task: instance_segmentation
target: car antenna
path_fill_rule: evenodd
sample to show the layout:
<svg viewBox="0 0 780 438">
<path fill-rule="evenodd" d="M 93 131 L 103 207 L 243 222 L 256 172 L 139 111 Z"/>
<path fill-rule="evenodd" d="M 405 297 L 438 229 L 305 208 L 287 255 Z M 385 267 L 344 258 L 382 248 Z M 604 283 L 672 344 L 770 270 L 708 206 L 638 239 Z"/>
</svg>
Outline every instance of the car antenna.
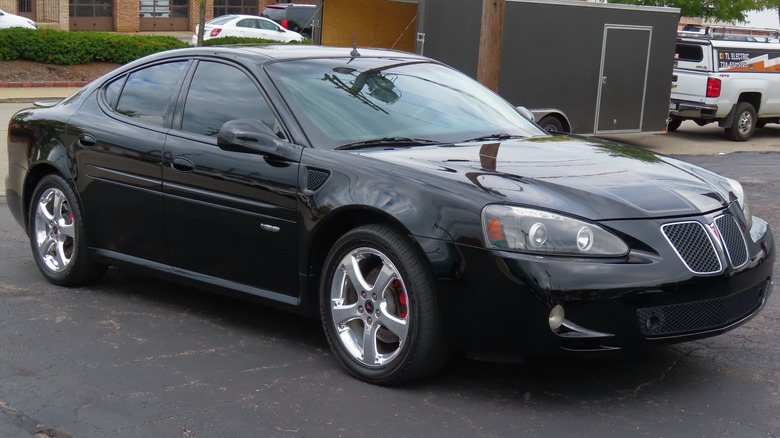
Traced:
<svg viewBox="0 0 780 438">
<path fill-rule="evenodd" d="M 356 46 L 354 34 L 353 34 L 352 38 L 353 46 L 351 53 L 350 51 L 350 56 L 354 58 L 355 57 L 360 57 L 361 55 L 358 51 Z"/>
</svg>

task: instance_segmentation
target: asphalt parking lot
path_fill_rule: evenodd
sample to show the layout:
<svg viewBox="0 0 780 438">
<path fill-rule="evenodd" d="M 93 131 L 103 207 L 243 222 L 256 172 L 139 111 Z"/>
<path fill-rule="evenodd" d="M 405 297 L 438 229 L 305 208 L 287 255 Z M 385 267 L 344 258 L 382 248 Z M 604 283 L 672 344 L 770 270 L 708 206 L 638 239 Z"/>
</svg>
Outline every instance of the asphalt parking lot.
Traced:
<svg viewBox="0 0 780 438">
<path fill-rule="evenodd" d="M 697 436 L 780 437 L 780 297 L 774 293 L 761 314 L 740 328 L 718 337 L 656 349 L 635 355 L 538 361 L 521 364 L 498 364 L 459 359 L 433 378 L 394 389 L 367 385 L 346 375 L 330 352 L 318 323 L 232 298 L 207 293 L 115 268 L 94 286 L 72 289 L 51 286 L 37 271 L 25 236 L 0 199 L 0 437 L 356 437 L 360 436 L 545 437 L 692 437 Z M 749 143 L 728 142 L 716 127 L 699 127 L 686 121 L 677 133 L 632 134 L 608 137 L 690 161 L 743 182 L 754 214 L 768 220 L 777 235 L 780 229 L 780 127 L 763 128 Z M 0 182 L 7 171 L 6 142 L 8 117 L 26 103 L 0 103 Z M 780 259 L 774 267 L 775 277 L 780 273 Z"/>
</svg>

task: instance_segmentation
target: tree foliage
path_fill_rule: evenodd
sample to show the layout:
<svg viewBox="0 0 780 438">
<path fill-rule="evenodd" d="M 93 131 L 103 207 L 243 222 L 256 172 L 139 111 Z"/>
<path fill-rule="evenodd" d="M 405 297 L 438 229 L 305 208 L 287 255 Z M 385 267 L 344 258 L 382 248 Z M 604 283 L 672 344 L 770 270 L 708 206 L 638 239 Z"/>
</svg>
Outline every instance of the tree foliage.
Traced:
<svg viewBox="0 0 780 438">
<path fill-rule="evenodd" d="M 629 4 L 651 6 L 662 6 L 677 7 L 681 9 L 682 16 L 689 17 L 699 17 L 710 18 L 722 21 L 743 21 L 745 18 L 745 12 L 752 10 L 771 9 L 777 9 L 780 4 L 780 0 L 608 0 L 609 3 L 614 3 Z"/>
</svg>

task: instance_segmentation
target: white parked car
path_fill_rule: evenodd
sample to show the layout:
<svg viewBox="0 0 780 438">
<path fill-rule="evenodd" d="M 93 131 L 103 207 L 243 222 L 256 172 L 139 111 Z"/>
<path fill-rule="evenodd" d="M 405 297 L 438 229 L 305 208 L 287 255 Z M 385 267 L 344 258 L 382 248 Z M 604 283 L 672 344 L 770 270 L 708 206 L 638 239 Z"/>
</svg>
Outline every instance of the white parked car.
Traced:
<svg viewBox="0 0 780 438">
<path fill-rule="evenodd" d="M 37 27 L 34 21 L 27 18 L 5 12 L 0 9 L 0 28 L 22 27 L 23 28 L 36 29 Z"/>
<path fill-rule="evenodd" d="M 213 19 L 205 23 L 204 40 L 214 38 L 227 37 L 231 36 L 235 37 L 258 38 L 281 42 L 287 42 L 304 41 L 302 35 L 296 32 L 288 30 L 279 25 L 273 21 L 259 16 L 249 15 L 224 15 Z M 197 45 L 198 26 L 192 38 L 192 45 Z"/>
</svg>

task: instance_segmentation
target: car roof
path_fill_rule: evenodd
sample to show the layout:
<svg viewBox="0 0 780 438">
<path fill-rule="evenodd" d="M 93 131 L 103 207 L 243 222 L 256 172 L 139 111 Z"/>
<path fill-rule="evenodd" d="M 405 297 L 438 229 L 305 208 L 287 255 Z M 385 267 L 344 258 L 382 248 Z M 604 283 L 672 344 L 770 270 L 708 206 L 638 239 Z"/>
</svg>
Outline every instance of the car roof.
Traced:
<svg viewBox="0 0 780 438">
<path fill-rule="evenodd" d="M 266 8 L 281 9 L 283 9 L 289 7 L 314 8 L 316 7 L 316 5 L 310 4 L 306 4 L 284 3 L 276 3 L 278 4 L 267 5 Z"/>
<path fill-rule="evenodd" d="M 248 57 L 254 57 L 267 60 L 281 60 L 315 58 L 352 58 L 353 47 L 336 47 L 302 44 L 268 44 L 266 45 L 233 45 L 183 48 L 160 52 L 152 57 L 164 58 L 189 54 L 196 55 L 220 55 Z M 387 49 L 356 47 L 361 57 L 377 57 L 416 60 L 429 60 L 428 58 L 412 53 Z"/>
<path fill-rule="evenodd" d="M 260 19 L 265 20 L 269 20 L 265 17 L 259 16 L 258 15 L 240 14 L 228 14 L 230 15 L 226 15 L 233 18 L 231 19 L 242 18 L 240 19 L 247 18 Z M 221 18 L 226 16 L 220 16 L 221 17 L 214 17 L 217 18 Z"/>
<path fill-rule="evenodd" d="M 193 47 L 174 49 L 155 53 L 128 63 L 106 76 L 117 77 L 144 65 L 175 60 L 195 56 L 207 58 L 219 55 L 225 59 L 241 59 L 245 62 L 259 66 L 276 61 L 303 59 L 345 59 L 356 58 L 352 55 L 353 47 L 329 47 L 305 44 L 264 44 L 262 45 L 236 45 Z M 414 53 L 385 49 L 356 47 L 361 57 L 428 62 L 438 62 L 429 58 Z M 106 81 L 95 81 L 87 87 L 100 87 Z"/>
</svg>

